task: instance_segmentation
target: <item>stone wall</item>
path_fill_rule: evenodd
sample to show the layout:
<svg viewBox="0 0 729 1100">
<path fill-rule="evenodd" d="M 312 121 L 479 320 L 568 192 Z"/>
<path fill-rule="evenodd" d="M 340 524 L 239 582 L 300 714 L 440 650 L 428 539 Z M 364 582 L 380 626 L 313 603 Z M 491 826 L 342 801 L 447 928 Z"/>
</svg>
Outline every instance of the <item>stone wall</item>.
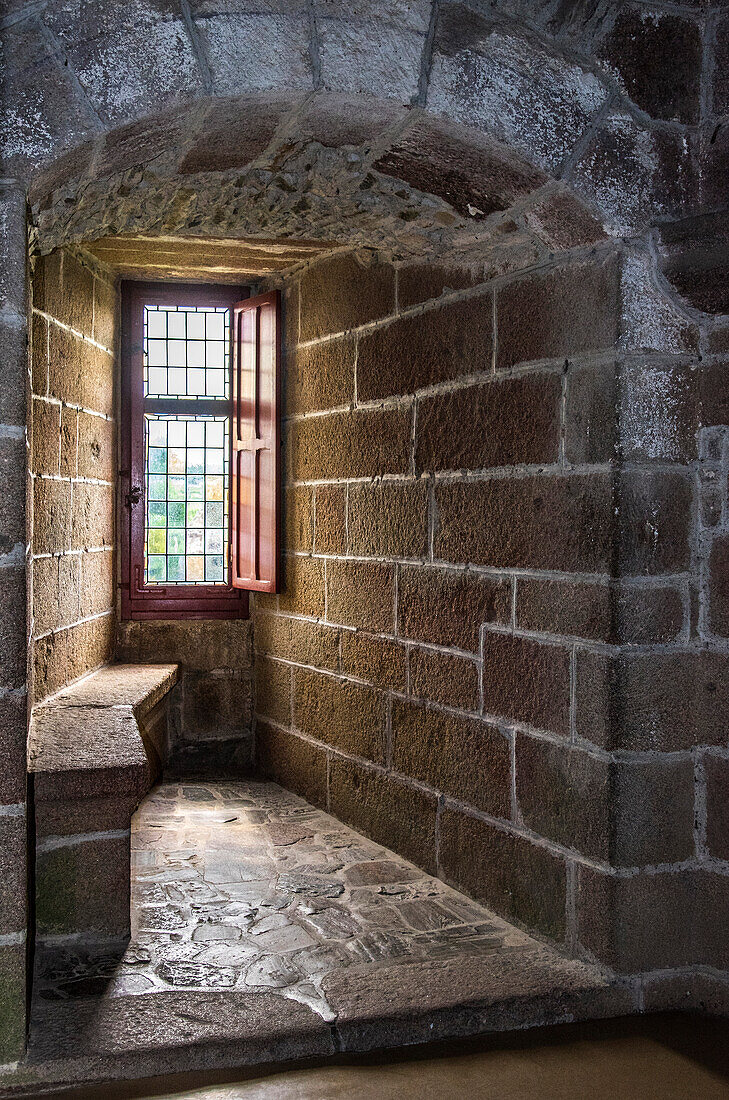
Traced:
<svg viewBox="0 0 729 1100">
<path fill-rule="evenodd" d="M 33 522 L 30 537 L 32 556 L 32 614 L 30 626 L 33 703 L 112 659 L 115 627 L 115 484 L 116 472 L 115 359 L 117 296 L 113 281 L 99 269 L 93 269 L 68 250 L 59 250 L 37 262 L 32 281 L 31 434 L 30 474 L 33 492 Z"/>
<path fill-rule="evenodd" d="M 726 865 L 718 866 L 724 757 L 722 742 L 727 653 L 708 654 L 708 611 L 701 610 L 708 569 L 721 570 L 726 556 L 720 534 L 710 548 L 700 525 L 726 522 L 725 430 L 704 426 L 726 417 L 726 377 L 720 357 L 699 361 L 700 328 L 645 278 L 645 255 L 606 246 L 581 250 L 524 273 L 482 281 L 478 270 L 359 263 L 351 256 L 318 261 L 285 285 L 286 371 L 285 581 L 281 596 L 255 598 L 257 757 L 262 770 L 515 921 L 623 971 L 651 970 L 697 962 L 727 965 L 708 916 L 715 904 L 725 905 Z M 718 496 L 707 519 L 695 514 L 700 483 Z M 713 631 L 722 631 L 721 581 L 714 579 Z M 652 935 L 657 910 L 668 909 L 664 936 Z M 686 920 L 688 892 L 695 920 Z"/>
<path fill-rule="evenodd" d="M 146 621 L 121 621 L 118 626 L 116 659 L 133 663 L 171 662 L 180 665 L 179 680 L 168 699 L 168 773 L 233 774 L 250 772 L 252 760 L 251 733 L 252 711 L 252 653 L 250 620 L 152 620 Z"/>
</svg>

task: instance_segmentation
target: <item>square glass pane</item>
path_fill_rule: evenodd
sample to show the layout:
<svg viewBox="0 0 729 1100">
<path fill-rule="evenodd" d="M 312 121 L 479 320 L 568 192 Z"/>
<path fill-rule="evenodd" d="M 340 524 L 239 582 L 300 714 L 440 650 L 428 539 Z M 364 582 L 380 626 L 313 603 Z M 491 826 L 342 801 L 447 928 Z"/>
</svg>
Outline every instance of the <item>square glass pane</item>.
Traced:
<svg viewBox="0 0 729 1100">
<path fill-rule="evenodd" d="M 167 426 L 168 436 L 168 445 L 171 447 L 180 447 L 184 448 L 187 444 L 187 421 L 183 420 L 165 420 L 160 422 Z"/>
<path fill-rule="evenodd" d="M 205 496 L 208 501 L 223 501 L 223 476 L 207 476 L 205 480 L 206 487 Z"/>
<path fill-rule="evenodd" d="M 151 339 L 147 341 L 147 361 L 150 367 L 164 367 L 167 363 L 167 343 L 165 340 Z"/>
<path fill-rule="evenodd" d="M 204 572 L 204 556 L 197 556 L 187 555 L 187 580 L 199 583 L 205 581 Z"/>
<path fill-rule="evenodd" d="M 161 501 L 165 500 L 165 495 L 166 477 L 159 475 L 150 475 L 148 479 L 148 499 Z"/>
<path fill-rule="evenodd" d="M 170 529 L 168 532 L 168 554 L 180 554 L 184 555 L 186 548 L 186 531 L 183 529 Z"/>
<path fill-rule="evenodd" d="M 148 551 L 150 555 L 162 554 L 166 554 L 166 528 L 160 529 L 150 529 L 148 536 Z"/>
<path fill-rule="evenodd" d="M 166 578 L 166 559 L 162 556 L 149 556 L 147 571 L 149 581 L 155 583 L 165 582 Z"/>
<path fill-rule="evenodd" d="M 205 534 L 205 550 L 206 554 L 223 554 L 223 533 L 222 529 L 206 529 Z"/>
<path fill-rule="evenodd" d="M 167 506 L 167 522 L 170 528 L 183 528 L 185 525 L 185 504 L 181 502 L 174 503 L 170 502 Z"/>
<path fill-rule="evenodd" d="M 148 338 L 160 338 L 165 339 L 167 335 L 167 315 L 166 311 L 159 311 L 147 308 L 146 312 L 147 334 Z"/>
<path fill-rule="evenodd" d="M 205 579 L 209 582 L 221 582 L 223 577 L 223 560 L 222 556 L 217 556 L 205 555 Z"/>
<path fill-rule="evenodd" d="M 183 366 L 177 366 L 169 369 L 168 374 L 168 394 L 176 396 L 185 395 L 187 388 L 187 373 Z"/>
<path fill-rule="evenodd" d="M 168 332 L 168 337 L 176 339 L 185 340 L 186 336 L 186 316 L 185 312 L 169 311 L 167 316 Z"/>
<path fill-rule="evenodd" d="M 205 322 L 206 312 L 197 312 L 187 311 L 187 338 L 191 341 L 196 340 L 205 341 Z"/>
<path fill-rule="evenodd" d="M 222 529 L 223 521 L 223 503 L 209 503 L 206 504 L 206 522 L 205 524 L 207 528 L 213 528 Z"/>
<path fill-rule="evenodd" d="M 187 542 L 186 549 L 188 554 L 199 554 L 203 552 L 204 548 L 204 530 L 194 530 L 188 529 L 187 534 Z"/>
<path fill-rule="evenodd" d="M 195 421 L 197 422 L 188 422 L 187 429 L 188 427 L 186 445 L 189 447 L 201 448 L 205 446 L 205 422 Z"/>
<path fill-rule="evenodd" d="M 201 476 L 191 476 L 187 478 L 188 489 L 187 492 L 187 498 L 190 500 L 197 500 L 202 501 L 204 498 L 204 478 Z"/>
<path fill-rule="evenodd" d="M 187 505 L 187 528 L 203 528 L 205 524 L 204 504 L 201 502 L 189 502 Z"/>
<path fill-rule="evenodd" d="M 167 559 L 167 570 L 168 580 L 172 582 L 180 582 L 185 580 L 185 559 L 184 555 L 170 555 Z"/>
<path fill-rule="evenodd" d="M 166 506 L 164 502 L 150 501 L 148 507 L 148 523 L 150 528 L 164 528 L 166 525 Z"/>
<path fill-rule="evenodd" d="M 210 312 L 206 314 L 206 336 L 207 340 L 223 340 L 225 333 L 224 325 L 225 321 L 225 312 Z"/>
<path fill-rule="evenodd" d="M 187 345 L 188 351 L 188 356 L 187 363 L 188 367 L 204 368 L 206 364 L 205 361 L 205 342 L 197 340 L 190 340 Z"/>
<path fill-rule="evenodd" d="M 148 466 L 150 472 L 159 473 L 165 473 L 167 469 L 167 450 L 162 448 L 154 448 L 150 447 L 149 451 Z"/>
<path fill-rule="evenodd" d="M 150 420 L 148 426 L 149 438 L 148 442 L 150 447 L 167 447 L 168 435 L 166 423 L 155 420 Z"/>
<path fill-rule="evenodd" d="M 186 477 L 174 476 L 167 479 L 168 495 L 168 500 L 179 501 L 184 501 L 186 498 Z"/>
<path fill-rule="evenodd" d="M 187 454 L 187 474 L 203 474 L 205 470 L 205 453 L 204 449 L 188 449 Z"/>
</svg>

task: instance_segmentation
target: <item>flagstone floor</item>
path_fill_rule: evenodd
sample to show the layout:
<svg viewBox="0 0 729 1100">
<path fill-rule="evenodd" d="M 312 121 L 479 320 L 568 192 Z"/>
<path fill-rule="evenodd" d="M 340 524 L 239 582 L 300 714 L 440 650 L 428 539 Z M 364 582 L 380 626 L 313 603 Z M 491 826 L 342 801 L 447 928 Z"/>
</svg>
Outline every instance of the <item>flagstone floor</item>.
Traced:
<svg viewBox="0 0 729 1100">
<path fill-rule="evenodd" d="M 633 1011 L 624 994 L 594 967 L 567 959 L 424 872 L 273 783 L 215 782 L 163 783 L 144 800 L 133 821 L 132 939 L 121 956 L 103 948 L 82 958 L 74 944 L 38 959 L 29 1063 L 50 1080 L 78 1080 L 211 1066 L 261 1063 L 398 1045 L 587 1016 Z"/>
</svg>

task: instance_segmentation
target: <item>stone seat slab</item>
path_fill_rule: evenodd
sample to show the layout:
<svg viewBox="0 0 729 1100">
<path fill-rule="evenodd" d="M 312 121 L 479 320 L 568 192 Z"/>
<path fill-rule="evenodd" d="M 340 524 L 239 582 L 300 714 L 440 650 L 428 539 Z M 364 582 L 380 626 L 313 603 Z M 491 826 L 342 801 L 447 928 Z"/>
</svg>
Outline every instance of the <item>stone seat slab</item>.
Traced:
<svg viewBox="0 0 729 1100">
<path fill-rule="evenodd" d="M 126 940 L 130 932 L 131 817 L 159 770 L 159 731 L 166 725 L 165 698 L 177 681 L 177 665 L 144 666 L 119 664 L 107 666 L 49 698 L 34 709 L 31 719 L 28 756 L 35 814 L 36 858 L 36 929 L 39 940 L 68 935 L 93 943 L 101 939 Z"/>
</svg>

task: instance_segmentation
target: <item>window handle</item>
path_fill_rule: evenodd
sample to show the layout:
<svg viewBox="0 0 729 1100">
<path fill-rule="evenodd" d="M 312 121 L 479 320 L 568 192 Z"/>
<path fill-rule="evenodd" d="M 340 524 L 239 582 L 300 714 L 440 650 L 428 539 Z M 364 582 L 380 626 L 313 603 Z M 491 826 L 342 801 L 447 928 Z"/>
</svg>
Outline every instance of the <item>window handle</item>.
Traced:
<svg viewBox="0 0 729 1100">
<path fill-rule="evenodd" d="M 126 498 L 126 503 L 129 508 L 139 503 L 142 497 L 142 489 L 139 487 L 132 487 Z"/>
</svg>

